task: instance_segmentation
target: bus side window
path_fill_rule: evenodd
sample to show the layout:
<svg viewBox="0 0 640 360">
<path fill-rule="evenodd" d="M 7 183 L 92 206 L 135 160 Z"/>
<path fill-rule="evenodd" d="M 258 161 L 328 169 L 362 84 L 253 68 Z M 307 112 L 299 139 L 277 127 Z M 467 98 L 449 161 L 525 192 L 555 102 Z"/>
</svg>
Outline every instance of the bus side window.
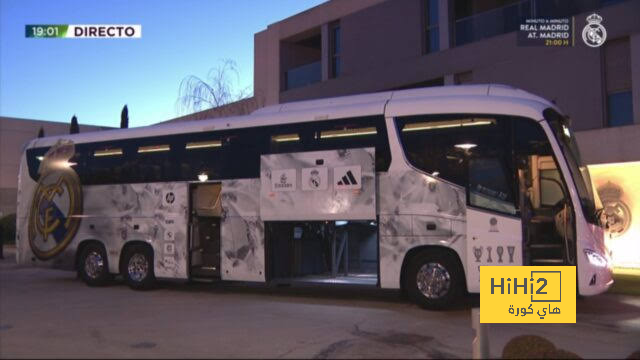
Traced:
<svg viewBox="0 0 640 360">
<path fill-rule="evenodd" d="M 28 169 L 30 177 L 35 181 L 39 181 L 39 175 L 38 171 L 41 163 L 43 159 L 45 154 L 49 148 L 31 148 L 33 149 L 28 149 L 26 154 L 27 160 Z"/>
<path fill-rule="evenodd" d="M 175 140 L 173 145 L 174 149 L 173 153 L 176 164 L 176 179 L 182 181 L 192 181 L 197 180 L 199 175 L 204 174 L 210 179 L 220 179 L 225 159 L 224 152 L 228 144 L 225 138 L 218 133 L 204 133 L 197 136 L 188 135 L 179 135 Z"/>
<path fill-rule="evenodd" d="M 127 182 L 128 178 L 122 178 L 132 176 L 128 174 L 123 174 L 122 169 L 124 163 L 124 152 L 119 141 L 114 142 L 99 144 L 82 144 L 82 146 L 77 146 L 76 149 L 80 149 L 83 155 L 83 159 L 81 163 L 79 161 L 77 171 L 82 179 L 85 178 L 84 184 L 99 184 Z"/>
<path fill-rule="evenodd" d="M 558 185 L 563 183 L 552 155 L 553 151 L 547 137 L 542 128 L 537 122 L 529 119 L 515 119 L 513 123 L 515 163 L 519 169 L 524 171 L 526 178 L 527 195 L 534 209 L 552 206 L 564 197 L 561 189 Z M 556 182 L 546 180 L 542 180 L 542 178 L 558 180 Z"/>
<path fill-rule="evenodd" d="M 313 138 L 313 142 L 309 150 L 324 150 L 357 148 L 374 147 L 376 153 L 375 166 L 377 172 L 387 171 L 390 165 L 391 159 L 388 137 L 384 117 L 380 116 L 375 116 L 314 122 L 308 125 L 314 130 Z"/>
<path fill-rule="evenodd" d="M 228 140 L 229 144 L 226 154 L 228 160 L 223 175 L 224 178 L 255 178 L 260 177 L 260 155 L 268 152 L 269 140 L 268 135 L 263 129 L 253 128 L 235 130 Z"/>
<path fill-rule="evenodd" d="M 470 204 L 479 207 L 498 211 L 514 215 L 516 212 L 512 188 L 510 185 L 510 176 L 507 171 L 504 162 L 497 158 L 477 158 L 469 160 L 469 198 Z"/>
<path fill-rule="evenodd" d="M 504 213 L 516 215 L 515 201 L 514 176 L 510 150 L 509 123 L 506 118 L 477 115 L 459 114 L 461 115 L 435 115 L 397 118 L 397 125 L 405 155 L 410 164 L 420 170 L 467 188 L 469 205 Z"/>
<path fill-rule="evenodd" d="M 268 154 L 289 153 L 309 151 L 309 150 L 313 135 L 309 128 L 299 124 L 293 124 L 295 125 L 275 126 L 270 126 L 265 131 L 269 137 L 269 145 Z"/>
<path fill-rule="evenodd" d="M 457 141 L 468 139 L 468 145 L 476 145 L 466 150 L 465 155 L 468 160 L 468 192 L 470 205 L 513 215 L 516 214 L 515 200 L 514 177 L 510 145 L 511 140 L 509 135 L 510 125 L 506 119 L 496 119 L 496 123 L 484 126 L 469 126 L 460 130 L 461 136 Z"/>
</svg>

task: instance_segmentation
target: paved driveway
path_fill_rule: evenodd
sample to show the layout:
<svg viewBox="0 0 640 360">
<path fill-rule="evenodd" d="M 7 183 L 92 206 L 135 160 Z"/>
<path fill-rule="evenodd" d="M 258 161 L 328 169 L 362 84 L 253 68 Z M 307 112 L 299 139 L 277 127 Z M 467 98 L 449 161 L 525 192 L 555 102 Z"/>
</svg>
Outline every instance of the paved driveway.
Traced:
<svg viewBox="0 0 640 360">
<path fill-rule="evenodd" d="M 425 311 L 397 297 L 396 293 L 355 289 L 253 288 L 225 285 L 168 283 L 153 291 L 135 292 L 120 284 L 102 288 L 88 288 L 70 272 L 19 267 L 11 260 L 0 260 L 0 357 L 247 357 L 322 358 L 345 357 L 416 357 L 471 357 L 470 307 L 446 312 Z M 586 357 L 627 357 L 632 351 L 640 350 L 640 298 L 605 295 L 578 300 L 577 325 L 495 325 L 491 327 L 490 343 L 493 356 L 499 356 L 505 343 L 515 335 L 531 333 L 545 336 L 560 347 Z"/>
</svg>

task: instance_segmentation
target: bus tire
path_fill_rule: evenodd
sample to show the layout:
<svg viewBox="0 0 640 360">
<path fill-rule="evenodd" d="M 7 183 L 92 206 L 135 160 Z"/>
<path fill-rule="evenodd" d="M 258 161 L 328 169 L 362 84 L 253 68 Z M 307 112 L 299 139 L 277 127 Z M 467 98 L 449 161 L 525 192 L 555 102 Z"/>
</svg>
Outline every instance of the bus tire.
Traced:
<svg viewBox="0 0 640 360">
<path fill-rule="evenodd" d="M 153 252 L 148 246 L 143 246 L 135 245 L 128 248 L 125 254 L 124 261 L 122 265 L 122 274 L 126 282 L 132 289 L 139 290 L 145 290 L 153 288 L 155 281 L 154 269 Z"/>
<path fill-rule="evenodd" d="M 79 259 L 77 272 L 80 278 L 89 286 L 105 286 L 113 279 L 109 272 L 107 256 L 103 246 L 93 243 L 83 247 Z"/>
<path fill-rule="evenodd" d="M 457 257 L 447 252 L 432 249 L 420 252 L 410 259 L 405 278 L 405 288 L 410 298 L 417 304 L 425 309 L 436 310 L 444 309 L 450 307 L 458 302 L 462 297 L 464 293 L 464 272 L 459 263 Z"/>
</svg>

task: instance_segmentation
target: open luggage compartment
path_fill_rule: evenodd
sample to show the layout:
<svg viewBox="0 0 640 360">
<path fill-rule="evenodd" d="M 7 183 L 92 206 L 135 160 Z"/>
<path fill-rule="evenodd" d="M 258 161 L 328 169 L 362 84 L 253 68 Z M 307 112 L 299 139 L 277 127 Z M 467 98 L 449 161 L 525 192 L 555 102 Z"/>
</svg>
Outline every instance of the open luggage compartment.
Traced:
<svg viewBox="0 0 640 360">
<path fill-rule="evenodd" d="M 377 222 L 373 220 L 361 221 L 348 221 L 322 221 L 270 222 L 266 223 L 266 230 L 267 250 L 270 254 L 267 265 L 270 279 L 274 281 L 369 285 L 378 285 L 378 229 Z"/>
</svg>

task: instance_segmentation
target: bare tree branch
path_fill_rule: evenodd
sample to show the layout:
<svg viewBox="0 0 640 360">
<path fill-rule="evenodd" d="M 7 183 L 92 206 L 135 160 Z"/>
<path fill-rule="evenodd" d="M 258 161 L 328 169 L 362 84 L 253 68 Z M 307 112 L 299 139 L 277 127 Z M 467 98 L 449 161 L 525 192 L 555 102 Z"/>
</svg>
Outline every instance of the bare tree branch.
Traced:
<svg viewBox="0 0 640 360">
<path fill-rule="evenodd" d="M 176 104 L 178 113 L 196 112 L 210 108 L 214 108 L 250 97 L 251 93 L 248 88 L 241 89 L 237 89 L 240 82 L 240 78 L 236 66 L 235 62 L 229 59 L 221 60 L 221 65 L 209 70 L 206 80 L 194 75 L 187 76 L 180 82 L 178 99 Z"/>
</svg>

